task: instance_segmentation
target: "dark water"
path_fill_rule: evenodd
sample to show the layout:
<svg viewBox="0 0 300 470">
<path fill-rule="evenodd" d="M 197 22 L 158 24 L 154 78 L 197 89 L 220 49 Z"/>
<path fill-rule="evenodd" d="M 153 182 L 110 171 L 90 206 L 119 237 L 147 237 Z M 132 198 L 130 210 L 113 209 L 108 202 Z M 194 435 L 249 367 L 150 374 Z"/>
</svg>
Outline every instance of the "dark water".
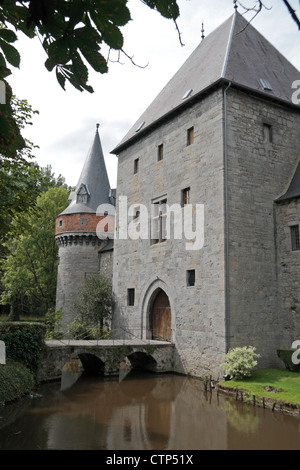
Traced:
<svg viewBox="0 0 300 470">
<path fill-rule="evenodd" d="M 145 375 L 133 376 L 129 375 L 122 381 L 82 377 L 69 389 L 69 379 L 65 377 L 62 391 L 59 383 L 41 386 L 38 392 L 41 396 L 27 397 L 19 402 L 0 409 L 0 450 L 44 450 L 48 449 L 65 450 L 185 450 L 276 449 L 300 449 L 300 419 L 241 403 L 221 395 L 206 393 L 200 380 L 180 376 L 166 375 Z"/>
</svg>

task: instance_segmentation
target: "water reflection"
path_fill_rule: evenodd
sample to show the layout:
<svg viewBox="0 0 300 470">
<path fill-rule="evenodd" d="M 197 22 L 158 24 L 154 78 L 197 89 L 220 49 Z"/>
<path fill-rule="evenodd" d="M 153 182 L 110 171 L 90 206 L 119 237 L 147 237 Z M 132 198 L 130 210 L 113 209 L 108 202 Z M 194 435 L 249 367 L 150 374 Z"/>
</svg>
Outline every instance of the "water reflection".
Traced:
<svg viewBox="0 0 300 470">
<path fill-rule="evenodd" d="M 83 373 L 84 370 L 80 360 L 78 359 L 72 359 L 67 363 L 66 363 L 62 370 L 61 385 L 60 389 L 63 391 L 68 389 L 72 387 Z"/>
<path fill-rule="evenodd" d="M 68 378 L 62 385 L 54 384 L 41 387 L 40 392 L 42 397 L 35 399 L 25 399 L 26 405 L 15 419 L 2 424 L 0 431 L 0 449 L 70 449 L 149 450 L 171 449 L 176 450 L 205 449 L 300 449 L 299 419 L 253 407 L 222 396 L 217 397 L 216 393 L 206 393 L 200 380 L 180 376 L 144 374 L 138 376 L 124 368 L 122 380 L 110 380 L 82 375 L 71 388 L 67 388 Z M 76 372 L 69 370 L 69 374 Z"/>
</svg>

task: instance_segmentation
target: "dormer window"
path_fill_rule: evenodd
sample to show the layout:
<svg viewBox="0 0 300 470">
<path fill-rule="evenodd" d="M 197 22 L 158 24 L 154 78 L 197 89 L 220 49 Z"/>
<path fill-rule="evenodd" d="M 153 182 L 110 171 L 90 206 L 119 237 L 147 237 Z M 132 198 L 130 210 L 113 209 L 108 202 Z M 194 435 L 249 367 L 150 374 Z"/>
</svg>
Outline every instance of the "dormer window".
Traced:
<svg viewBox="0 0 300 470">
<path fill-rule="evenodd" d="M 88 201 L 89 196 L 89 192 L 87 187 L 85 184 L 81 184 L 81 185 L 78 191 L 77 192 L 77 203 L 87 203 Z"/>
</svg>

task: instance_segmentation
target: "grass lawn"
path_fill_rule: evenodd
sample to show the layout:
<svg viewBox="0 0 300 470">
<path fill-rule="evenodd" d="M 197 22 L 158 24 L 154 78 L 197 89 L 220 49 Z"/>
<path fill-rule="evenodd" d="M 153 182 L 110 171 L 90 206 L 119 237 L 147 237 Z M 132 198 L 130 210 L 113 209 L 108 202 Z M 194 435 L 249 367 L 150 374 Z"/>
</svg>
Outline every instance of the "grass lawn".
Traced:
<svg viewBox="0 0 300 470">
<path fill-rule="evenodd" d="M 223 388 L 237 388 L 257 397 L 263 397 L 287 403 L 296 404 L 300 404 L 300 372 L 291 372 L 286 369 L 264 369 L 262 370 L 258 370 L 253 372 L 251 377 L 240 380 L 231 380 L 223 382 L 219 382 L 219 385 Z M 266 391 L 264 387 L 271 387 L 274 389 L 281 389 L 275 393 L 271 391 Z"/>
</svg>

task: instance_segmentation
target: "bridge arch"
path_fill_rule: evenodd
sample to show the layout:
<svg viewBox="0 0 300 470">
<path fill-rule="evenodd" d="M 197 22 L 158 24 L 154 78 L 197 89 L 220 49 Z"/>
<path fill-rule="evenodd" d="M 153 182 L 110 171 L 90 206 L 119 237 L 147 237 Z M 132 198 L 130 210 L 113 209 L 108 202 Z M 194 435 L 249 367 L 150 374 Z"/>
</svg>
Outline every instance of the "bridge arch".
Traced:
<svg viewBox="0 0 300 470">
<path fill-rule="evenodd" d="M 89 373 L 95 375 L 104 375 L 105 369 L 105 363 L 97 356 L 91 353 L 79 353 L 78 356 L 82 364 L 83 368 L 86 373 Z"/>
<path fill-rule="evenodd" d="M 131 352 L 128 356 L 126 356 L 129 362 L 132 369 L 137 370 L 146 370 L 155 372 L 157 369 L 157 362 L 152 355 L 146 353 L 141 351 Z"/>
</svg>

